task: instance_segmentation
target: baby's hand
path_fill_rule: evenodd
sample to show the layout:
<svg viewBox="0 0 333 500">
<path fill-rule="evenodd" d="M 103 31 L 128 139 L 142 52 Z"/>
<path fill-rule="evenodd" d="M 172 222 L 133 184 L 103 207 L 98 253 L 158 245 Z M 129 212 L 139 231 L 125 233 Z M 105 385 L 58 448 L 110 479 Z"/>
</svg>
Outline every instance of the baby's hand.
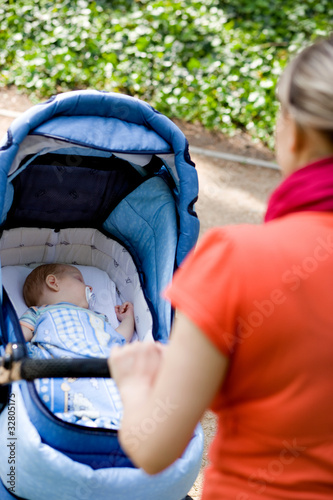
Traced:
<svg viewBox="0 0 333 500">
<path fill-rule="evenodd" d="M 121 305 L 115 306 L 115 310 L 117 318 L 121 323 L 125 318 L 134 318 L 134 308 L 132 303 L 130 302 L 125 302 Z"/>
</svg>

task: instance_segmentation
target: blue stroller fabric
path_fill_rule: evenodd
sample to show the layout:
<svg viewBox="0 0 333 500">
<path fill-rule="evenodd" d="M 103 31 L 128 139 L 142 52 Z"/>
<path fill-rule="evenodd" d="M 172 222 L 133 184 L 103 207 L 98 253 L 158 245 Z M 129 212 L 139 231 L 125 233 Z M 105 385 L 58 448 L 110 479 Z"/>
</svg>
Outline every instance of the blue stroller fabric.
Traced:
<svg viewBox="0 0 333 500">
<path fill-rule="evenodd" d="M 86 228 L 97 230 L 103 240 L 102 246 L 90 245 L 89 255 L 92 264 L 109 266 L 110 257 L 104 252 L 105 240 L 118 241 L 130 254 L 137 268 L 143 293 L 152 318 L 152 334 L 155 340 L 167 343 L 172 321 L 172 310 L 161 294 L 175 270 L 195 244 L 200 229 L 194 206 L 198 192 L 197 174 L 189 155 L 187 140 L 176 125 L 145 102 L 121 94 L 92 91 L 76 91 L 59 95 L 42 104 L 33 107 L 13 122 L 0 148 L 0 220 L 3 239 L 14 234 L 12 256 L 16 264 L 30 264 L 31 260 L 24 256 L 24 242 L 15 240 L 18 228 L 29 228 L 33 231 L 47 227 L 55 236 L 65 228 L 73 232 Z M 152 478 L 134 467 L 119 447 L 116 431 L 105 429 L 86 429 L 57 419 L 39 399 L 33 382 L 22 382 L 12 386 L 8 392 L 15 398 L 18 438 L 15 490 L 9 488 L 7 455 L 0 458 L 0 497 L 6 499 L 19 497 L 33 500 L 58 498 L 57 481 L 61 481 L 61 497 L 67 500 L 79 498 L 122 499 L 129 498 L 147 500 L 152 499 L 181 500 L 191 487 L 200 468 L 203 444 L 202 429 L 198 427 L 183 456 L 164 472 Z M 2 295 L 0 353 L 8 342 L 23 342 L 16 313 L 5 291 Z M 4 407 L 0 417 L 0 447 L 5 450 L 8 440 L 8 408 L 5 404 L 6 389 L 2 388 L 0 396 Z M 70 243 L 61 240 L 54 251 Z M 8 265 L 8 256 L 2 255 L 2 265 Z M 89 246 L 83 241 L 78 243 L 79 250 Z M 69 262 L 83 264 L 76 260 L 79 251 Z M 45 250 L 53 250 L 45 240 Z"/>
</svg>

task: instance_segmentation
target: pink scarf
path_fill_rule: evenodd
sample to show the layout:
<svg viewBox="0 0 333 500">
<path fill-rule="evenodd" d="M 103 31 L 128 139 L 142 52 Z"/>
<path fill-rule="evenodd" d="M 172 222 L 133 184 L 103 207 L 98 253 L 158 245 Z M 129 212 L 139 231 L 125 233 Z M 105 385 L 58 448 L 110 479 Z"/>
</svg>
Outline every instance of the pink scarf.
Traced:
<svg viewBox="0 0 333 500">
<path fill-rule="evenodd" d="M 328 157 L 310 164 L 294 172 L 281 183 L 272 194 L 269 200 L 267 210 L 265 217 L 265 222 L 275 219 L 290 213 L 301 211 L 333 211 L 333 157 Z"/>
</svg>

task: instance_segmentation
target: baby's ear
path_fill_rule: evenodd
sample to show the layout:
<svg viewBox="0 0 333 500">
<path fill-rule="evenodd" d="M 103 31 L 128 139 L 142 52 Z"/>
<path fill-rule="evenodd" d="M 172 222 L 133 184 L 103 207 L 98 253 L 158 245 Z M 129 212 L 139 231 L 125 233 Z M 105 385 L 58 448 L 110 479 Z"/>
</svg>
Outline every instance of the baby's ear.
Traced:
<svg viewBox="0 0 333 500">
<path fill-rule="evenodd" d="M 59 290 L 59 286 L 58 281 L 56 276 L 52 274 L 51 274 L 47 276 L 45 282 L 48 288 L 52 289 L 53 291 L 57 291 Z"/>
</svg>

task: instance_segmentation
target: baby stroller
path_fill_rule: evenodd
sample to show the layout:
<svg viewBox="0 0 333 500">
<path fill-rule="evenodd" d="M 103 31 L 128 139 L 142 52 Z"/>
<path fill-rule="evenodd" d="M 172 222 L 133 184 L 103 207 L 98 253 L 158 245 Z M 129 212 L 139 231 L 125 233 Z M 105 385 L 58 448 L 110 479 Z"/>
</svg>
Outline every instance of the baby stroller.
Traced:
<svg viewBox="0 0 333 500">
<path fill-rule="evenodd" d="M 194 209 L 198 191 L 197 174 L 189 155 L 187 141 L 176 125 L 143 101 L 123 95 L 88 90 L 64 93 L 31 108 L 13 122 L 0 146 L 0 236 L 1 275 L 0 356 L 4 355 L 6 346 L 11 343 L 25 344 L 17 319 L 22 311 L 22 283 L 29 270 L 40 263 L 61 262 L 80 266 L 95 275 L 101 274 L 100 308 L 107 305 L 109 298 L 133 301 L 136 320 L 136 333 L 138 340 L 167 342 L 172 322 L 172 310 L 161 294 L 174 272 L 197 240 L 199 225 Z M 199 425 L 183 455 L 170 467 L 156 476 L 149 476 L 132 465 L 119 446 L 116 429 L 86 427 L 62 420 L 48 409 L 36 388 L 37 381 L 21 381 L 0 388 L 0 499 L 56 500 L 93 499 L 180 500 L 185 497 L 195 480 L 200 468 L 203 446 L 203 433 Z"/>
</svg>

